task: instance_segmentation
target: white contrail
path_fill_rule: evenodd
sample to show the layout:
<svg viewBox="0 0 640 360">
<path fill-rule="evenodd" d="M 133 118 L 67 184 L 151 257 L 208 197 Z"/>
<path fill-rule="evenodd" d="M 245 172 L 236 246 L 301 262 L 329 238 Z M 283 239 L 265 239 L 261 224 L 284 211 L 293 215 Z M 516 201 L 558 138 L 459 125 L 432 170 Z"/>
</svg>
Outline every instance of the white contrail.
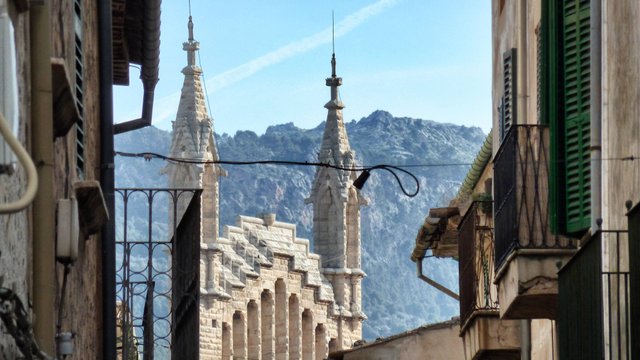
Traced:
<svg viewBox="0 0 640 360">
<path fill-rule="evenodd" d="M 207 80 L 210 91 L 215 91 L 235 83 L 250 76 L 263 69 L 289 58 L 316 48 L 332 41 L 332 28 L 330 27 L 308 37 L 290 43 L 275 50 L 239 66 L 212 77 Z M 364 7 L 337 23 L 335 29 L 335 37 L 343 36 L 364 22 L 369 18 L 381 12 L 385 9 L 395 4 L 398 0 L 380 0 L 372 4 Z"/>
<path fill-rule="evenodd" d="M 205 80 L 211 93 L 245 79 L 266 68 L 287 59 L 314 49 L 332 41 L 332 27 L 323 30 L 305 38 L 292 42 L 277 49 L 236 67 Z M 335 37 L 338 38 L 348 33 L 371 17 L 394 5 L 400 0 L 380 0 L 372 4 L 364 7 L 351 14 L 335 25 Z M 180 95 L 180 90 L 155 101 L 154 116 L 156 124 L 163 123 L 175 115 Z"/>
</svg>

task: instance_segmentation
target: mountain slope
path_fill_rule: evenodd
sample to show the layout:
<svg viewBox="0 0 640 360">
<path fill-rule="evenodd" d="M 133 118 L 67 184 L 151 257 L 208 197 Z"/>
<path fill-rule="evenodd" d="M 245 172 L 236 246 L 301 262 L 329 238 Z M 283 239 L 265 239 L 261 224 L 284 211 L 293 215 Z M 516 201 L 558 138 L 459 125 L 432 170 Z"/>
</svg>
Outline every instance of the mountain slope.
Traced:
<svg viewBox="0 0 640 360">
<path fill-rule="evenodd" d="M 430 322 L 447 319 L 458 313 L 458 304 L 416 278 L 415 265 L 409 259 L 416 234 L 429 207 L 445 205 L 457 189 L 468 168 L 462 164 L 471 162 L 485 137 L 480 129 L 409 118 L 396 118 L 384 111 L 377 111 L 366 117 L 346 124 L 351 146 L 360 164 L 422 165 L 450 165 L 406 168 L 419 177 L 421 190 L 417 197 L 411 198 L 404 196 L 394 178 L 387 172 L 374 171 L 362 191 L 370 204 L 362 209 L 362 269 L 368 274 L 363 283 L 363 308 L 369 318 L 364 324 L 364 338 L 369 339 L 393 334 Z M 309 194 L 315 169 L 307 166 L 224 166 L 229 175 L 221 180 L 221 197 L 220 202 L 221 224 L 234 224 L 237 214 L 254 215 L 263 212 L 275 212 L 278 220 L 298 224 L 298 236 L 311 238 L 312 214 L 310 205 L 305 205 L 304 200 Z M 220 155 L 223 160 L 271 160 L 315 161 L 324 125 L 323 123 L 313 129 L 300 129 L 290 124 L 270 126 L 263 136 L 250 131 L 241 131 L 232 136 L 225 134 L 216 137 Z M 141 159 L 128 159 L 117 157 L 116 162 L 116 184 L 120 187 L 166 187 L 166 179 L 158 174 L 164 164 L 157 160 L 145 162 Z M 170 134 L 152 127 L 116 137 L 116 150 L 136 152 L 151 151 L 167 154 L 170 143 Z M 453 289 L 457 289 L 457 264 L 452 261 L 429 259 L 425 264 L 425 273 Z M 411 193 L 415 185 L 409 177 L 401 176 L 402 183 Z"/>
</svg>

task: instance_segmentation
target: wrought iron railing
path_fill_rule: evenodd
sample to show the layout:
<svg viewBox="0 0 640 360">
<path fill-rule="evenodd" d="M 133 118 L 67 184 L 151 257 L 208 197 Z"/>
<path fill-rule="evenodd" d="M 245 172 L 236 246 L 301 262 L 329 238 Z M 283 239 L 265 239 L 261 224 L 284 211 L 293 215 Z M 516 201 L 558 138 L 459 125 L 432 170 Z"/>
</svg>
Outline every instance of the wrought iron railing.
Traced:
<svg viewBox="0 0 640 360">
<path fill-rule="evenodd" d="M 116 296 L 121 312 L 117 320 L 118 332 L 118 358 L 126 360 L 134 359 L 169 358 L 172 336 L 172 296 L 173 278 L 188 271 L 173 267 L 174 236 L 182 215 L 180 210 L 193 199 L 199 200 L 201 190 L 193 189 L 131 189 L 115 189 L 116 199 Z M 194 216 L 199 216 L 199 210 Z"/>
<path fill-rule="evenodd" d="M 502 265 L 512 251 L 516 249 L 575 249 L 575 243 L 568 238 L 552 234 L 549 227 L 549 208 L 548 204 L 549 180 L 549 128 L 542 125 L 517 125 L 510 129 L 496 154 L 494 161 L 495 238 L 495 249 L 496 269 Z"/>
<path fill-rule="evenodd" d="M 630 359 L 630 309 L 628 255 L 628 235 L 626 231 L 599 231 L 585 244 L 559 273 L 558 343 L 560 359 Z"/>
<path fill-rule="evenodd" d="M 459 275 L 460 297 L 460 319 L 463 326 L 474 313 L 479 310 L 498 310 L 496 286 L 492 283 L 494 275 L 492 205 L 492 201 L 475 201 L 471 206 L 462 219 L 459 225 Z"/>
</svg>

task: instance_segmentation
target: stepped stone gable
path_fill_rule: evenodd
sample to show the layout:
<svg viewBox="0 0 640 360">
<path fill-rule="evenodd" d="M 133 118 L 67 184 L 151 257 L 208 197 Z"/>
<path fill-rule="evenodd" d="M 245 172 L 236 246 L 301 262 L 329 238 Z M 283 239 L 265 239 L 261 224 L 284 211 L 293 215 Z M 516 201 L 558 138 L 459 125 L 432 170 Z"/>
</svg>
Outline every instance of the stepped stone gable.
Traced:
<svg viewBox="0 0 640 360">
<path fill-rule="evenodd" d="M 201 214 L 201 235 L 199 260 L 198 325 L 189 329 L 196 329 L 199 340 L 199 358 L 207 359 L 325 359 L 329 352 L 349 348 L 362 337 L 362 320 L 366 318 L 361 309 L 361 280 L 364 274 L 360 269 L 360 241 L 359 206 L 363 201 L 352 183 L 356 178 L 353 172 L 322 168 L 318 172 L 309 202 L 314 203 L 314 223 L 317 254 L 311 252 L 309 240 L 296 237 L 296 225 L 276 221 L 276 214 L 263 214 L 258 217 L 238 216 L 236 224 L 224 226 L 223 235 L 219 237 L 219 177 L 226 174 L 219 165 L 172 163 L 165 168 L 171 187 L 193 187 L 202 189 Z M 213 136 L 213 123 L 208 115 L 201 83 L 201 69 L 195 65 L 195 54 L 200 44 L 193 39 L 193 22 L 189 19 L 189 41 L 184 44 L 188 64 L 182 71 L 185 76 L 180 103 L 174 123 L 171 156 L 196 160 L 218 160 L 218 155 Z M 332 86 L 332 99 L 326 106 L 329 112 L 319 161 L 351 168 L 355 163 L 342 120 L 342 102 L 338 99 L 337 86 Z M 186 208 L 189 198 L 178 204 L 178 222 Z M 334 56 L 332 84 L 342 81 L 335 76 L 335 60 Z"/>
</svg>

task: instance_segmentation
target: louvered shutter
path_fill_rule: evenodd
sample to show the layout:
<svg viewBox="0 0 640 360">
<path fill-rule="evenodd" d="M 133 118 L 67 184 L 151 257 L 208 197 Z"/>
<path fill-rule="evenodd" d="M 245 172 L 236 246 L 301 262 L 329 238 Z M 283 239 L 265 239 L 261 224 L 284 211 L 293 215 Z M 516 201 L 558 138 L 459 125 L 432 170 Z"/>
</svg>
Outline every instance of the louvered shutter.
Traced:
<svg viewBox="0 0 640 360">
<path fill-rule="evenodd" d="M 517 101 L 516 100 L 517 95 L 516 68 L 516 53 L 515 49 L 510 49 L 504 53 L 503 60 L 503 90 L 502 117 L 500 123 L 500 127 L 501 139 L 504 139 L 509 130 L 516 122 Z"/>
<path fill-rule="evenodd" d="M 502 96 L 499 101 L 499 103 L 497 109 L 498 114 L 499 130 L 499 135 L 501 140 L 504 139 L 505 134 L 504 123 L 504 96 Z"/>
<path fill-rule="evenodd" d="M 567 232 L 572 233 L 588 229 L 590 225 L 590 154 L 589 150 L 590 142 L 590 27 L 589 0 L 563 0 L 563 71 L 564 87 L 563 91 L 564 127 L 565 191 L 566 228 Z"/>
</svg>

